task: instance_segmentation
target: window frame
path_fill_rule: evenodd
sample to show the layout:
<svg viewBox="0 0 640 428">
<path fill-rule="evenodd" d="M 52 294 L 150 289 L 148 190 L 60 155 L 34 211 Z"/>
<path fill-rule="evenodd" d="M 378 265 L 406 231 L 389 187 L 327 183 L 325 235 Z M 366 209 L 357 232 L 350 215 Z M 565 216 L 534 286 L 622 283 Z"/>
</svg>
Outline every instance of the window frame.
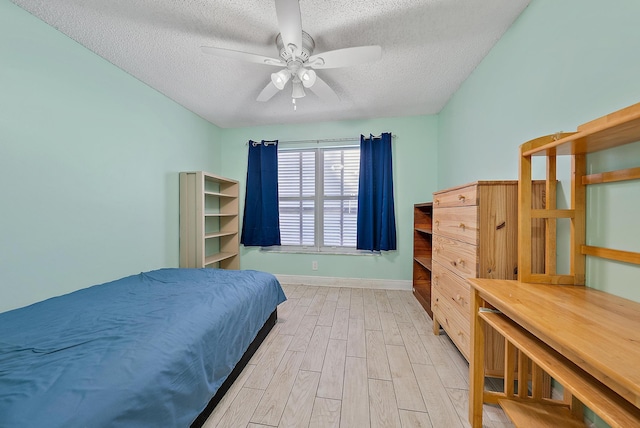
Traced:
<svg viewBox="0 0 640 428">
<path fill-rule="evenodd" d="M 355 255 L 369 255 L 376 254 L 369 251 L 361 250 L 356 249 L 355 243 L 353 247 L 341 246 L 324 246 L 324 202 L 333 200 L 344 201 L 353 200 L 357 203 L 358 196 L 335 196 L 326 196 L 324 193 L 324 171 L 325 153 L 329 151 L 339 150 L 354 149 L 360 150 L 359 144 L 350 143 L 338 145 L 334 144 L 325 146 L 317 145 L 311 147 L 307 146 L 299 147 L 292 146 L 286 147 L 278 147 L 279 152 L 315 152 L 315 183 L 313 196 L 301 196 L 295 197 L 279 196 L 279 205 L 281 200 L 290 200 L 295 201 L 310 200 L 314 201 L 314 245 L 285 245 L 266 247 L 262 247 L 262 251 L 287 253 L 328 254 Z M 344 182 L 344 176 L 341 181 Z"/>
</svg>

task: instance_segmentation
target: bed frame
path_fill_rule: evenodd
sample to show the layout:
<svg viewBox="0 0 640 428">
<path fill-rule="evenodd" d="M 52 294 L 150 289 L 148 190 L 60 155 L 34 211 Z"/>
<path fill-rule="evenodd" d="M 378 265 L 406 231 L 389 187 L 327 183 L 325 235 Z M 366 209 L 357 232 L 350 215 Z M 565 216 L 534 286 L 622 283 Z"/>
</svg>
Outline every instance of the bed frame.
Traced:
<svg viewBox="0 0 640 428">
<path fill-rule="evenodd" d="M 257 335 L 225 381 L 222 384 L 216 393 L 205 408 L 191 424 L 191 428 L 201 428 L 215 408 L 238 377 L 276 323 L 277 321 L 277 307 L 271 314 L 263 326 L 259 331 Z"/>
</svg>

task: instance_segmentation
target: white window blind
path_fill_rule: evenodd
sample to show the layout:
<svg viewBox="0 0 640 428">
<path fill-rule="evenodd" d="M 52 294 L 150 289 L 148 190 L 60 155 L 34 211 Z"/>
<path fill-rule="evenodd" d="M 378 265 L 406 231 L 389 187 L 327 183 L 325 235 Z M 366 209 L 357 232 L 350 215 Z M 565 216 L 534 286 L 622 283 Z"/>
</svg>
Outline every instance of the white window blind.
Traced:
<svg viewBox="0 0 640 428">
<path fill-rule="evenodd" d="M 360 151 L 358 146 L 349 147 L 300 149 L 280 149 L 278 153 L 278 175 L 280 226 L 282 246 L 313 248 L 318 251 L 333 248 L 356 248 L 357 201 Z"/>
</svg>

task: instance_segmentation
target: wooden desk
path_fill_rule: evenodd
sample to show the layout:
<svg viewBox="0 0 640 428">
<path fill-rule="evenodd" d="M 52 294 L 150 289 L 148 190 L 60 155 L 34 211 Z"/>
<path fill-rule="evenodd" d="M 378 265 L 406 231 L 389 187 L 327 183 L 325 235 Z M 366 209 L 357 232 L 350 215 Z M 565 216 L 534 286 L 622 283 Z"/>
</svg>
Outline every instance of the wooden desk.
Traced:
<svg viewBox="0 0 640 428">
<path fill-rule="evenodd" d="M 567 423 L 581 422 L 582 414 L 580 402 L 585 404 L 612 426 L 640 426 L 640 304 L 626 299 L 585 287 L 527 283 L 510 280 L 468 279 L 472 287 L 472 342 L 470 364 L 470 421 L 473 427 L 482 427 L 482 402 L 500 403 L 512 419 L 519 413 L 530 419 L 537 412 L 545 413 L 552 404 L 565 413 L 548 417 L 567 417 Z M 484 392 L 484 338 L 483 327 L 486 323 L 499 330 L 505 338 L 509 362 L 505 362 L 505 393 Z M 564 386 L 565 395 L 561 403 L 541 397 L 539 385 L 543 370 Z M 532 368 L 523 372 L 518 368 L 519 377 L 531 380 L 531 395 L 525 382 L 519 383 L 517 393 L 513 386 L 516 353 L 518 365 Z M 487 303 L 496 308 L 500 313 L 480 311 Z M 535 426 L 545 426 L 543 422 L 537 421 Z M 523 402 L 525 407 L 518 409 Z"/>
</svg>

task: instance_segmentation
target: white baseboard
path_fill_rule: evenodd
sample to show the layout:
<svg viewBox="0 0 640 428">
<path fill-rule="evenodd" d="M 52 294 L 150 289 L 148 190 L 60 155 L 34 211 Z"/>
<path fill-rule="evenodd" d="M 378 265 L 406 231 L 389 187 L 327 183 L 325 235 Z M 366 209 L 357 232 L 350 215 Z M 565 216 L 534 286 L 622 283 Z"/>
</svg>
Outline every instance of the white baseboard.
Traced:
<svg viewBox="0 0 640 428">
<path fill-rule="evenodd" d="M 342 287 L 376 289 L 401 290 L 412 291 L 412 280 L 406 280 L 375 279 L 355 278 L 329 277 L 274 274 L 281 284 L 296 285 L 304 284 L 305 285 L 319 286 Z"/>
</svg>

